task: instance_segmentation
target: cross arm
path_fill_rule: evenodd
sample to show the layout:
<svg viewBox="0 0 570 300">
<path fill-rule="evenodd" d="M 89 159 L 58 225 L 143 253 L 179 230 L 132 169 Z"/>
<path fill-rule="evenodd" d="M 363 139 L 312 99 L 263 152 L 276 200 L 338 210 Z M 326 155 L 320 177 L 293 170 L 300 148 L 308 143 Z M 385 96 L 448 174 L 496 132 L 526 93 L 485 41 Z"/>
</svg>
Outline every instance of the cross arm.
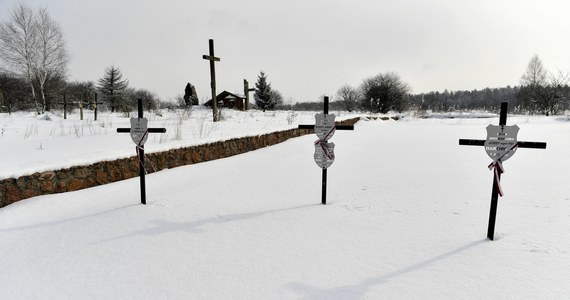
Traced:
<svg viewBox="0 0 570 300">
<path fill-rule="evenodd" d="M 218 57 L 207 55 L 203 55 L 203 59 L 209 60 L 212 61 L 220 61 L 220 58 Z"/>
<path fill-rule="evenodd" d="M 459 139 L 459 145 L 479 146 L 484 146 L 485 140 L 481 140 L 467 139 Z"/>
<path fill-rule="evenodd" d="M 335 129 L 338 130 L 354 130 L 354 125 L 335 125 Z M 298 125 L 298 129 L 314 129 L 315 125 Z"/>
<path fill-rule="evenodd" d="M 532 142 L 520 141 L 517 143 L 519 148 L 527 148 L 542 149 L 546 149 L 546 147 L 547 143 L 543 142 Z M 485 142 L 485 140 L 465 139 L 459 139 L 459 145 L 478 146 L 484 146 Z"/>
<path fill-rule="evenodd" d="M 165 133 L 166 131 L 166 129 L 164 128 L 148 128 L 148 132 L 151 133 Z M 129 133 L 131 129 L 132 128 L 117 128 L 117 132 L 120 133 Z"/>
</svg>

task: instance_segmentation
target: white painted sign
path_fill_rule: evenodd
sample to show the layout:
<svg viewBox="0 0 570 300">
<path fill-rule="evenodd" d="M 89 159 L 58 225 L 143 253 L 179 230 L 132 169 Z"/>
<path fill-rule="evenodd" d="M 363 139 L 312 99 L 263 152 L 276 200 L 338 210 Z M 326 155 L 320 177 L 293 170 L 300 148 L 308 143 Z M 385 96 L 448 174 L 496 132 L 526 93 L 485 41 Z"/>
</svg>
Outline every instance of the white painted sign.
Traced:
<svg viewBox="0 0 570 300">
<path fill-rule="evenodd" d="M 510 158 L 516 151 L 518 147 L 513 147 L 517 142 L 517 135 L 520 128 L 516 125 L 507 126 L 505 125 L 489 125 L 486 127 L 487 133 L 487 138 L 484 144 L 485 150 L 491 159 L 496 160 L 504 161 Z"/>
<path fill-rule="evenodd" d="M 331 166 L 335 159 L 334 150 L 335 144 L 322 141 L 317 141 L 315 144 L 315 148 L 314 159 L 317 165 L 322 168 L 326 169 Z"/>
<path fill-rule="evenodd" d="M 327 141 L 334 135 L 335 129 L 335 114 L 315 114 L 315 125 L 314 129 L 316 134 L 320 140 Z"/>
<path fill-rule="evenodd" d="M 131 125 L 130 134 L 132 139 L 134 143 L 140 146 L 144 145 L 148 137 L 148 120 L 145 118 L 131 118 L 130 121 Z"/>
</svg>

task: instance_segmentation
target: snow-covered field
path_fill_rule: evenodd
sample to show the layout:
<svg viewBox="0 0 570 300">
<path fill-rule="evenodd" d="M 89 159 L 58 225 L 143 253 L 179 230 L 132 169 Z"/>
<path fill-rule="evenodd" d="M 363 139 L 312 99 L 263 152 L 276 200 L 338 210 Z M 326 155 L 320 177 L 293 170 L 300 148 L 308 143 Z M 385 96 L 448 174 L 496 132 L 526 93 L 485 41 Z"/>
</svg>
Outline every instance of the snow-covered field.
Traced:
<svg viewBox="0 0 570 300">
<path fill-rule="evenodd" d="M 117 133 L 115 128 L 130 127 L 130 120 L 122 113 L 98 113 L 98 121 L 94 121 L 93 111 L 84 111 L 84 121 L 80 121 L 80 114 L 76 110 L 64 120 L 62 111 L 46 114 L 39 116 L 32 112 L 28 113 L 0 114 L 0 154 L 2 158 L 0 170 L 0 179 L 31 174 L 35 172 L 58 169 L 136 155 L 133 142 L 128 134 Z M 229 110 L 222 110 L 223 122 L 212 123 L 212 111 L 199 106 L 190 111 L 173 111 L 145 112 L 144 116 L 149 120 L 149 127 L 162 127 L 167 129 L 166 134 L 150 134 L 145 151 L 149 153 L 238 137 L 257 135 L 269 132 L 294 128 L 299 124 L 314 123 L 314 112 L 260 112 L 256 111 L 244 112 Z M 345 113 L 338 113 L 340 119 L 347 118 L 352 115 Z"/>
<path fill-rule="evenodd" d="M 486 240 L 492 176 L 487 167 L 490 161 L 482 147 L 458 146 L 459 138 L 484 139 L 486 124 L 498 123 L 498 119 L 405 119 L 398 121 L 359 121 L 353 131 L 337 131 L 331 141 L 335 143 L 336 160 L 328 172 L 328 206 L 320 205 L 321 172 L 313 160 L 315 135 L 304 136 L 264 149 L 225 159 L 162 171 L 146 176 L 148 206 L 139 205 L 138 178 L 75 192 L 31 198 L 0 209 L 0 294 L 3 299 L 570 299 L 570 191 L 567 178 L 570 167 L 570 123 L 563 117 L 509 117 L 508 123 L 520 125 L 519 141 L 547 141 L 547 150 L 521 149 L 505 163 L 502 184 L 506 196 L 499 199 L 495 241 Z M 100 159 L 100 150 L 65 144 L 75 139 L 81 143 L 92 139 L 86 135 L 78 138 L 67 135 L 44 141 L 42 153 L 50 150 L 80 152 L 88 159 Z M 90 146 L 113 147 L 112 155 L 132 155 L 132 140 L 109 129 L 108 133 L 94 136 Z M 216 140 L 218 130 L 242 126 L 240 116 L 221 123 L 208 137 Z M 30 155 L 25 149 L 39 143 L 30 136 L 28 144 L 11 157 Z M 151 137 L 147 143 L 150 151 L 167 145 Z M 276 119 L 264 129 L 290 126 L 287 121 Z M 246 124 L 264 122 L 254 114 L 241 120 Z M 309 112 L 306 118 L 299 116 L 294 124 L 314 122 Z M 2 174 L 21 172 L 19 166 L 9 162 L 11 171 Z M 188 138 L 171 142 L 188 143 L 192 134 Z M 20 161 L 23 169 L 34 166 Z M 160 121 L 150 126 L 165 126 Z"/>
</svg>

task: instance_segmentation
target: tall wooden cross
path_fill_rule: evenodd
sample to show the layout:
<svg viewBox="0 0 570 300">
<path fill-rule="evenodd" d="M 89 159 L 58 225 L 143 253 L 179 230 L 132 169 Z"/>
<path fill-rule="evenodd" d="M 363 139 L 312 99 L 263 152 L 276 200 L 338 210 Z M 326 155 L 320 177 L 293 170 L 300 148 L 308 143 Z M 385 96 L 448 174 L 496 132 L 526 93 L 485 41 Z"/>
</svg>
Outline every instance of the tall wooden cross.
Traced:
<svg viewBox="0 0 570 300">
<path fill-rule="evenodd" d="M 322 204 L 326 206 L 327 176 L 327 168 L 331 165 L 334 160 L 334 143 L 328 143 L 328 139 L 333 135 L 335 130 L 354 130 L 354 125 L 336 125 L 334 122 L 334 114 L 330 115 L 328 114 L 329 108 L 329 97 L 325 95 L 324 99 L 323 114 L 318 114 L 315 116 L 316 120 L 315 125 L 299 125 L 298 129 L 313 129 L 319 138 L 315 143 L 315 153 L 314 157 L 316 162 L 322 169 Z"/>
<path fill-rule="evenodd" d="M 144 143 L 145 143 L 149 133 L 165 133 L 167 129 L 163 128 L 147 128 L 148 120 L 143 117 L 143 110 L 142 99 L 138 99 L 138 118 L 131 118 L 131 128 L 117 128 L 117 133 L 130 133 L 132 138 L 136 145 L 137 154 L 139 161 L 139 171 L 140 183 L 141 199 L 141 203 L 146 205 L 146 197 L 145 174 L 146 174 L 144 158 Z"/>
<path fill-rule="evenodd" d="M 256 90 L 253 88 L 249 88 L 249 84 L 247 80 L 245 78 L 244 80 L 244 89 L 245 101 L 244 110 L 248 110 L 249 104 L 249 92 L 254 91 Z"/>
<path fill-rule="evenodd" d="M 494 171 L 492 193 L 487 236 L 490 240 L 494 240 L 494 232 L 498 202 L 498 195 L 502 196 L 502 190 L 500 184 L 501 173 L 503 173 L 502 162 L 512 156 L 517 148 L 524 148 L 545 149 L 547 144 L 543 142 L 538 142 L 516 141 L 516 134 L 519 128 L 515 126 L 515 131 L 513 132 L 506 129 L 507 114 L 508 106 L 508 102 L 501 102 L 499 125 L 499 129 L 493 133 L 489 128 L 493 125 L 488 125 L 488 140 L 459 139 L 459 145 L 480 146 L 485 146 L 486 151 L 492 155 L 494 160 L 488 167 Z"/>
<path fill-rule="evenodd" d="M 213 121 L 215 122 L 219 121 L 218 109 L 217 108 L 216 90 L 215 67 L 215 62 L 219 62 L 220 58 L 219 57 L 215 57 L 214 52 L 214 43 L 213 39 L 209 39 L 209 55 L 203 55 L 203 59 L 211 61 L 210 62 L 211 84 L 212 103 L 213 113 Z"/>
</svg>

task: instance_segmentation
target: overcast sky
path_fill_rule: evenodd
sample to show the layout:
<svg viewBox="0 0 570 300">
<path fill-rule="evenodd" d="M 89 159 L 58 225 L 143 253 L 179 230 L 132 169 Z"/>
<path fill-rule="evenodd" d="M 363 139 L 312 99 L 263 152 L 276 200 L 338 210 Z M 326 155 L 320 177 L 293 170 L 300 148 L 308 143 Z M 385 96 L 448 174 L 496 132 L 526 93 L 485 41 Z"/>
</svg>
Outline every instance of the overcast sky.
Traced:
<svg viewBox="0 0 570 300">
<path fill-rule="evenodd" d="M 103 74 L 105 67 L 114 64 L 120 68 L 132 87 L 148 89 L 163 99 L 169 99 L 183 93 L 187 82 L 195 84 L 200 100 L 210 97 L 209 63 L 201 58 L 208 50 L 208 39 L 215 39 L 215 54 L 222 59 L 216 66 L 218 90 L 243 91 L 243 79 L 248 79 L 252 86 L 260 71 L 265 71 L 273 87 L 281 92 L 286 102 L 315 101 L 323 94 L 334 95 L 340 86 L 347 84 L 358 87 L 365 78 L 386 72 L 396 72 L 410 85 L 413 93 L 449 90 L 467 90 L 518 85 L 520 78 L 532 56 L 537 53 L 549 71 L 570 71 L 570 1 L 564 0 L 397 0 L 325 0 L 293 0 L 281 1 L 259 0 L 47 0 L 28 0 L 23 2 L 34 8 L 46 5 L 49 13 L 63 28 L 71 58 L 68 75 L 70 81 L 97 81 Z M 0 0 L 0 20 L 4 21 L 18 1 Z"/>
</svg>

